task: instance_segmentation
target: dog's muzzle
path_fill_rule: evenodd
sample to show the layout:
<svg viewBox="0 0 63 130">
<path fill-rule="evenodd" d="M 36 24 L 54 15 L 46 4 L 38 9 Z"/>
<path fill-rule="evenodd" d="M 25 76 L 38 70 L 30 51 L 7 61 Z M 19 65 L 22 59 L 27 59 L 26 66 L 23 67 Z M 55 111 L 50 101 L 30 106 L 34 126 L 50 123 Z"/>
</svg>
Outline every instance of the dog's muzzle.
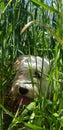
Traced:
<svg viewBox="0 0 63 130">
<path fill-rule="evenodd" d="M 17 83 L 15 83 L 11 90 L 12 95 L 14 95 L 14 98 L 18 98 L 18 104 L 20 101 L 22 105 L 28 105 L 29 104 L 32 99 L 33 101 L 33 99 L 38 93 L 37 88 L 35 87 L 33 88 L 32 84 L 30 82 L 26 83 L 23 81 L 21 81 L 17 80 Z"/>
</svg>

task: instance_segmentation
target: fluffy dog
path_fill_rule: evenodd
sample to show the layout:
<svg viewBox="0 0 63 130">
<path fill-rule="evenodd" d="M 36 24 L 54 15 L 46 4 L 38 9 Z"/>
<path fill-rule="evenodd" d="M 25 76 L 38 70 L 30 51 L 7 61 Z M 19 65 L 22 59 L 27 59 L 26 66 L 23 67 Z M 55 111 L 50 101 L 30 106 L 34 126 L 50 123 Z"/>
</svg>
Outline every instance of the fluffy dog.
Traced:
<svg viewBox="0 0 63 130">
<path fill-rule="evenodd" d="M 14 78 L 12 86 L 11 91 L 14 96 L 15 97 L 19 97 L 20 101 L 21 99 L 22 104 L 26 104 L 25 105 L 29 104 L 31 98 L 32 100 L 35 97 L 39 96 L 40 93 L 43 97 L 46 93 L 49 93 L 51 89 L 51 85 L 49 83 L 49 79 L 50 67 L 50 63 L 48 59 L 39 57 L 40 56 L 22 56 L 20 57 L 16 60 L 16 61 L 14 65 L 15 70 L 17 71 L 16 74 L 15 78 Z"/>
</svg>

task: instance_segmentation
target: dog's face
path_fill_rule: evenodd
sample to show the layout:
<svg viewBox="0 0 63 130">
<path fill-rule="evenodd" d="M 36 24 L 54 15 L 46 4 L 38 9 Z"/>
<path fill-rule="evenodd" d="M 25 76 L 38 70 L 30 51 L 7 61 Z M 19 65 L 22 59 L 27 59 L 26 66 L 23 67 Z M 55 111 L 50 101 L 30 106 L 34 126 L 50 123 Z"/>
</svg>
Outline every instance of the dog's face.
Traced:
<svg viewBox="0 0 63 130">
<path fill-rule="evenodd" d="M 48 77 L 47 77 L 49 73 L 50 68 L 50 64 L 47 58 L 46 60 L 45 58 L 43 59 L 37 56 L 38 57 L 32 56 L 22 56 L 18 58 L 15 63 L 15 67 L 14 67 L 17 71 L 16 75 L 13 82 L 11 90 L 13 94 L 15 97 L 19 95 L 20 97 L 21 95 L 21 99 L 22 97 L 24 101 L 25 100 L 24 103 L 24 105 L 26 101 L 27 102 L 28 98 L 32 98 L 37 97 L 38 94 L 39 96 L 39 92 L 43 93 L 41 94 L 44 95 L 46 90 L 48 86 Z M 26 100 L 25 99 L 26 98 Z"/>
</svg>

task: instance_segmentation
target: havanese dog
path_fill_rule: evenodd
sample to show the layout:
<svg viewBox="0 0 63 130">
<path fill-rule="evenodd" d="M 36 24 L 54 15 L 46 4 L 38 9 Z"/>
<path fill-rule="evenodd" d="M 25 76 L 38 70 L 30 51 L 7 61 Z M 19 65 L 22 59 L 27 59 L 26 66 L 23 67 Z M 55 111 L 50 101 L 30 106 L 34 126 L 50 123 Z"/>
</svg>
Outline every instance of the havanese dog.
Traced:
<svg viewBox="0 0 63 130">
<path fill-rule="evenodd" d="M 49 95 L 52 89 L 51 88 L 50 77 L 49 79 L 50 71 L 50 61 L 46 58 L 42 58 L 38 56 L 23 56 L 19 57 L 16 61 L 14 65 L 14 69 L 16 70 L 16 75 L 13 81 L 12 87 L 11 90 L 12 94 L 14 97 L 19 99 L 19 102 L 20 100 L 22 104 L 26 105 L 30 103 L 30 100 L 34 98 L 34 97 L 38 97 L 41 94 L 43 96 L 47 95 L 45 94 Z"/>
</svg>

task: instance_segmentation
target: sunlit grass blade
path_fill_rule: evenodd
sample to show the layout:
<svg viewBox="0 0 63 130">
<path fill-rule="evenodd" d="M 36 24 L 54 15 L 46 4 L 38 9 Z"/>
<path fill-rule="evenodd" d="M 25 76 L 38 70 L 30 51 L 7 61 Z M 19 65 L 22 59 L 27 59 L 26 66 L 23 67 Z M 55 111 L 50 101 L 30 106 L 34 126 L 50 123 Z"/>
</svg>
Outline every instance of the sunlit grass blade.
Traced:
<svg viewBox="0 0 63 130">
<path fill-rule="evenodd" d="M 54 36 L 57 41 L 63 46 L 63 40 L 56 34 L 57 33 L 45 24 L 42 22 L 35 20 L 32 21 L 27 23 L 20 32 L 21 35 L 25 32 L 27 28 L 28 28 L 32 25 L 37 23 L 42 26 L 50 32 L 52 36 Z"/>
<path fill-rule="evenodd" d="M 21 35 L 26 31 L 26 29 L 35 23 L 35 20 L 33 21 L 28 22 L 25 26 L 24 26 L 20 32 L 20 36 Z"/>
<path fill-rule="evenodd" d="M 25 125 L 26 126 L 32 129 L 33 130 L 46 130 L 46 129 L 39 126 L 26 123 L 24 123 Z"/>
<path fill-rule="evenodd" d="M 9 1 L 4 9 L 3 13 L 6 11 L 7 7 L 11 4 L 12 0 L 9 0 Z"/>
<path fill-rule="evenodd" d="M 40 2 L 36 0 L 30 0 L 33 2 L 41 7 L 42 7 L 52 12 L 54 12 L 60 14 L 61 14 L 59 11 L 48 5 L 43 3 L 44 2 Z"/>
</svg>

